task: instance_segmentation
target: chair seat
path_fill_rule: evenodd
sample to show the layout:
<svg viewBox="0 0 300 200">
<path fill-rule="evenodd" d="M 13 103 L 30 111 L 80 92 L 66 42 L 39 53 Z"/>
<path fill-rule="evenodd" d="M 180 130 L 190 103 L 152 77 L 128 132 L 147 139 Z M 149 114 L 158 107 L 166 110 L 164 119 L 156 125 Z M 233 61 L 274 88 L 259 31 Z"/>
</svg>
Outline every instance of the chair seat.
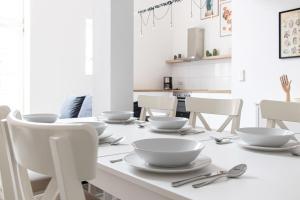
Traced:
<svg viewBox="0 0 300 200">
<path fill-rule="evenodd" d="M 47 187 L 50 181 L 50 177 L 49 177 L 45 175 L 40 174 L 33 171 L 28 170 L 28 175 L 31 182 L 31 186 L 32 186 L 33 193 L 40 193 L 44 191 Z"/>
<path fill-rule="evenodd" d="M 100 200 L 86 191 L 84 191 L 85 199 L 88 200 Z"/>
</svg>

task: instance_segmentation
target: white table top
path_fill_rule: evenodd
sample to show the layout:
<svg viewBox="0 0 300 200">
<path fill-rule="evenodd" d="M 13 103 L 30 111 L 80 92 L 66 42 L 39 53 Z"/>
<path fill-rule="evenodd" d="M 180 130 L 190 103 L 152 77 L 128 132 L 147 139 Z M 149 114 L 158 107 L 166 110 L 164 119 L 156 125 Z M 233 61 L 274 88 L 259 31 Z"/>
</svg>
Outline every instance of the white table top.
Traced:
<svg viewBox="0 0 300 200">
<path fill-rule="evenodd" d="M 114 146 L 106 145 L 100 145 L 98 152 L 98 170 L 102 170 L 107 172 L 159 194 L 167 198 L 179 200 L 186 199 L 194 199 L 217 200 L 217 199 L 244 200 L 300 200 L 300 157 L 293 156 L 287 152 L 268 152 L 252 151 L 241 148 L 235 143 L 220 145 L 215 144 L 212 140 L 207 141 L 210 135 L 220 135 L 220 133 L 208 132 L 201 134 L 182 136 L 170 134 L 164 134 L 152 133 L 146 128 L 141 129 L 133 125 L 109 125 L 106 131 L 114 133 L 114 136 L 125 136 L 126 138 L 121 145 Z M 213 165 L 219 168 L 225 169 L 229 169 L 237 164 L 244 163 L 248 165 L 247 171 L 243 176 L 238 179 L 225 180 L 202 188 L 194 189 L 190 184 L 176 188 L 173 188 L 170 183 L 173 181 L 179 180 L 197 175 L 200 171 L 193 172 L 186 174 L 158 174 L 145 172 L 136 170 L 129 166 L 124 161 L 111 164 L 110 160 L 121 158 L 133 149 L 129 144 L 136 140 L 144 138 L 153 138 L 156 137 L 174 137 L 194 139 L 203 141 L 206 146 L 202 153 L 212 158 Z M 210 170 L 210 167 L 204 170 Z"/>
<path fill-rule="evenodd" d="M 251 200 L 255 199 L 260 200 L 270 199 L 275 200 L 281 200 L 285 199 L 292 200 L 300 200 L 300 157 L 292 156 L 289 152 L 280 153 L 276 153 L 253 151 L 243 149 L 234 143 L 230 144 L 218 145 L 211 141 L 203 141 L 206 146 L 202 153 L 212 158 L 213 164 L 219 168 L 228 169 L 237 164 L 244 163 L 248 165 L 248 170 L 241 178 L 220 182 L 201 188 L 196 189 L 192 188 L 190 184 L 177 188 L 171 187 L 170 182 L 196 175 L 200 171 L 187 174 L 166 175 L 144 172 L 136 170 L 126 164 L 125 162 L 112 163 L 108 162 L 113 159 L 122 158 L 125 154 L 113 155 L 115 154 L 132 151 L 132 147 L 128 145 L 111 146 L 107 145 L 100 146 L 98 152 L 98 168 L 105 170 L 132 182 L 148 188 L 148 189 L 166 196 L 172 199 L 216 199 L 218 198 L 234 200 Z M 207 140 L 209 136 L 219 134 L 214 132 L 185 136 L 181 136 L 170 134 L 164 134 L 152 133 L 146 128 L 142 129 L 134 125 L 111 125 L 106 131 L 111 131 L 118 136 L 127 136 L 123 143 L 130 144 L 132 141 L 144 138 L 163 137 L 176 137 L 193 139 L 198 140 Z"/>
</svg>

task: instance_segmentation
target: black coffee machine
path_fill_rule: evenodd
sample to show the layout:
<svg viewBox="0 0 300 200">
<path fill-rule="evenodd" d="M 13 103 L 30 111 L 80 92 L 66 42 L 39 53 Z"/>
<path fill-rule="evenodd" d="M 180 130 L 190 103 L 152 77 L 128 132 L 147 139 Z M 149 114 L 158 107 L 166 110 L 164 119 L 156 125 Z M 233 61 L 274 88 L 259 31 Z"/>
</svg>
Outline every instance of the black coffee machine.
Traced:
<svg viewBox="0 0 300 200">
<path fill-rule="evenodd" d="M 164 86 L 164 90 L 172 90 L 173 88 L 172 81 L 172 77 L 164 77 L 163 80 Z"/>
</svg>

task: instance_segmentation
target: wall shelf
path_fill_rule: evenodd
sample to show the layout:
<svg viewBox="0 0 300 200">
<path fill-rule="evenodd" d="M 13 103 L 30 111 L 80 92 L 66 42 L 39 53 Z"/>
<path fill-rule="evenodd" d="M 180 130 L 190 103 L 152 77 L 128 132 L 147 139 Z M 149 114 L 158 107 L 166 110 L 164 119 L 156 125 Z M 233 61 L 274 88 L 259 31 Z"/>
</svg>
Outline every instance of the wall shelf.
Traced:
<svg viewBox="0 0 300 200">
<path fill-rule="evenodd" d="M 199 60 L 191 61 L 185 60 L 183 59 L 169 60 L 166 61 L 167 64 L 173 64 L 184 63 L 195 62 L 203 60 L 216 60 L 227 59 L 231 59 L 231 55 L 220 55 L 218 56 L 204 57 Z"/>
</svg>

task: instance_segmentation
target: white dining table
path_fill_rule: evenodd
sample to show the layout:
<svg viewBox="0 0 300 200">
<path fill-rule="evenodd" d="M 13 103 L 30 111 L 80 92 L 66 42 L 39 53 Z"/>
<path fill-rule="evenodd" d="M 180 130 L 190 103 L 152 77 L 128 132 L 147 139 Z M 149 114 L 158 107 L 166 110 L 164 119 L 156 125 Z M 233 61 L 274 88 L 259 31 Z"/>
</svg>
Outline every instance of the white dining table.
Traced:
<svg viewBox="0 0 300 200">
<path fill-rule="evenodd" d="M 178 134 L 161 134 L 151 132 L 147 127 L 141 128 L 134 124 L 128 125 L 109 125 L 106 131 L 114 134 L 114 137 L 124 136 L 125 140 L 121 144 L 112 146 L 107 144 L 100 145 L 98 149 L 98 157 L 96 177 L 91 183 L 118 198 L 122 200 L 209 200 L 295 200 L 300 200 L 300 157 L 294 156 L 288 152 L 267 152 L 248 150 L 241 147 L 235 142 L 228 144 L 218 145 L 210 137 L 211 135 L 216 136 L 226 136 L 230 133 L 219 133 L 212 131 L 207 131 L 204 133 L 181 136 Z M 212 159 L 212 165 L 201 170 L 182 174 L 159 174 L 136 170 L 123 161 L 114 163 L 109 161 L 122 158 L 134 149 L 130 144 L 134 141 L 146 138 L 161 138 L 161 137 L 184 138 L 200 141 L 206 145 L 201 154 L 208 156 Z M 171 186 L 171 182 L 194 176 L 207 170 L 218 169 L 227 170 L 240 163 L 247 164 L 248 168 L 245 174 L 238 179 L 223 180 L 201 188 L 196 189 L 190 184 L 175 188 Z"/>
</svg>

